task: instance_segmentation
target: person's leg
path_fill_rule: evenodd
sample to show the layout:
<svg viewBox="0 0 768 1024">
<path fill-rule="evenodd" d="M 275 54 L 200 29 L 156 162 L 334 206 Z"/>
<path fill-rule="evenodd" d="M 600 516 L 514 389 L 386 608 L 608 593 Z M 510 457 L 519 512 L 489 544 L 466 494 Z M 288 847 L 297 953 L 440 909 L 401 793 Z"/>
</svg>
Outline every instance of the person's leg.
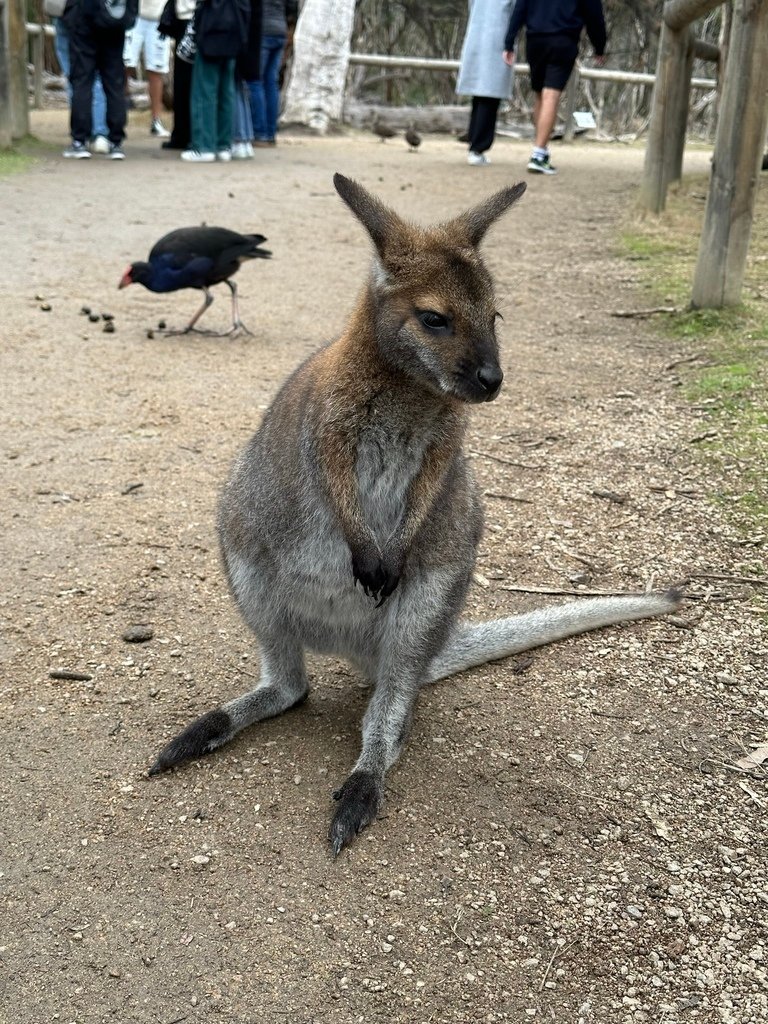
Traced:
<svg viewBox="0 0 768 1024">
<path fill-rule="evenodd" d="M 482 154 L 491 148 L 494 140 L 496 120 L 500 101 L 497 97 L 473 97 L 473 112 L 469 136 L 469 148 L 471 152 Z"/>
<path fill-rule="evenodd" d="M 92 128 L 92 91 L 97 59 L 97 49 L 93 31 L 81 20 L 69 26 L 69 75 L 72 92 L 70 119 L 71 134 L 73 142 L 85 145 L 91 136 Z"/>
<path fill-rule="evenodd" d="M 97 64 L 106 97 L 106 118 L 109 141 L 112 147 L 120 147 L 124 138 L 127 113 L 125 93 L 125 73 L 123 59 L 124 31 L 99 30 L 97 36 Z"/>
<path fill-rule="evenodd" d="M 108 133 L 106 115 L 106 96 L 101 77 L 101 75 L 97 73 L 94 78 L 93 88 L 92 111 L 92 133 L 94 138 L 99 137 L 106 137 Z"/>
<path fill-rule="evenodd" d="M 148 88 L 152 121 L 155 122 L 161 120 L 163 109 L 163 75 L 159 72 L 147 70 L 147 74 Z"/>
<path fill-rule="evenodd" d="M 234 76 L 235 60 L 231 59 L 220 63 L 218 68 L 219 72 L 217 85 L 216 150 L 219 153 L 231 151 L 234 107 Z"/>
<path fill-rule="evenodd" d="M 190 111 L 191 113 L 191 140 L 193 150 L 203 153 L 216 153 L 216 126 L 215 117 L 219 79 L 218 67 L 216 62 L 207 61 L 199 52 L 196 54 L 192 74 Z"/>
<path fill-rule="evenodd" d="M 190 145 L 191 137 L 191 122 L 190 111 L 191 89 L 193 64 L 175 55 L 173 67 L 173 107 L 174 118 L 173 129 L 169 148 L 184 149 Z"/>
<path fill-rule="evenodd" d="M 545 87 L 537 96 L 538 110 L 535 114 L 535 146 L 541 149 L 547 149 L 548 143 L 555 125 L 559 105 L 562 94 L 561 90 Z"/>
<path fill-rule="evenodd" d="M 264 88 L 262 78 L 248 81 L 250 94 L 252 121 L 253 125 L 253 137 L 256 142 L 264 144 L 267 142 L 267 133 Z M 264 54 L 262 49 L 262 61 L 264 58 Z"/>
<path fill-rule="evenodd" d="M 267 36 L 265 39 L 268 56 L 266 67 L 262 69 L 262 77 L 264 85 L 265 116 L 266 126 L 266 137 L 268 141 L 275 141 L 279 111 L 279 87 L 278 80 L 285 44 L 285 36 Z"/>
<path fill-rule="evenodd" d="M 72 93 L 71 84 L 69 80 L 70 72 L 69 37 L 66 25 L 63 17 L 53 18 L 53 22 L 55 30 L 54 45 L 56 55 L 62 74 L 67 79 L 67 90 L 68 100 L 71 105 Z"/>
<path fill-rule="evenodd" d="M 157 21 L 148 21 L 146 28 L 144 51 L 150 101 L 152 124 L 152 133 L 160 137 L 167 137 L 169 133 L 163 128 L 161 119 L 163 111 L 163 84 L 164 76 L 169 72 L 170 58 L 170 39 L 160 36 Z"/>
</svg>

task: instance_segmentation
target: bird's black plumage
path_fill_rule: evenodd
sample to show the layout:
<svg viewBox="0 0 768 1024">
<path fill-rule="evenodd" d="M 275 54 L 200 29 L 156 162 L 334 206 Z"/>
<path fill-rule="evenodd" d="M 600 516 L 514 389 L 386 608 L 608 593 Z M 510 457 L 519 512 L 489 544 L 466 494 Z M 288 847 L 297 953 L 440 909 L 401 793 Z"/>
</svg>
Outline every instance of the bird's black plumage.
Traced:
<svg viewBox="0 0 768 1024">
<path fill-rule="evenodd" d="M 213 300 L 208 289 L 217 283 L 226 282 L 232 294 L 233 306 L 233 330 L 242 327 L 237 307 L 236 285 L 230 280 L 243 262 L 257 258 L 269 258 L 272 252 L 260 246 L 267 238 L 259 234 L 243 234 L 221 227 L 196 226 L 174 230 L 161 238 L 152 248 L 147 261 L 132 263 L 120 282 L 120 288 L 138 282 L 155 293 L 165 293 L 188 288 L 202 289 L 206 295 L 204 305 L 185 328 L 185 332 L 193 329 L 195 323 Z"/>
</svg>

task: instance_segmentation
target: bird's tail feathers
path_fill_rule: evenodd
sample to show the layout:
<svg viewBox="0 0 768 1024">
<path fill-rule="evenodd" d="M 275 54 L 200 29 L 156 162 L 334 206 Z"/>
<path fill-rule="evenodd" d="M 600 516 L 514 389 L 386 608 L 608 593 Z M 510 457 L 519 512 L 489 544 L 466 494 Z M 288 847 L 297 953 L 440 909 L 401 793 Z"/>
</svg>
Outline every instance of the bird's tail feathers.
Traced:
<svg viewBox="0 0 768 1024">
<path fill-rule="evenodd" d="M 266 236 L 258 234 L 250 234 L 245 237 L 252 243 L 252 247 L 246 255 L 251 258 L 271 258 L 272 252 L 266 249 L 260 248 L 261 244 L 267 240 Z"/>
</svg>

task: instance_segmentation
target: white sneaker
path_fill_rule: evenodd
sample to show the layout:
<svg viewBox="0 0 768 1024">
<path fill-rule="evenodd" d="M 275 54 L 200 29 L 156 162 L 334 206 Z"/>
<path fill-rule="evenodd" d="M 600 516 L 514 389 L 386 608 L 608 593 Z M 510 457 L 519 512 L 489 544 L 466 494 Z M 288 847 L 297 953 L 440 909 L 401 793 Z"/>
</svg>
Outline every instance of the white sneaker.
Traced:
<svg viewBox="0 0 768 1024">
<path fill-rule="evenodd" d="M 251 142 L 248 141 L 244 143 L 245 148 L 246 158 L 251 159 L 255 156 L 254 148 Z"/>
<path fill-rule="evenodd" d="M 90 151 L 95 154 L 105 155 L 109 153 L 110 147 L 109 141 L 104 135 L 97 135 L 92 140 L 90 144 Z"/>
<path fill-rule="evenodd" d="M 467 161 L 470 165 L 479 166 L 489 165 L 491 161 L 484 153 L 479 153 L 470 151 Z"/>
<path fill-rule="evenodd" d="M 171 132 L 166 129 L 159 118 L 157 118 L 152 120 L 150 130 L 150 135 L 161 138 L 168 138 L 171 136 Z"/>
<path fill-rule="evenodd" d="M 212 152 L 202 152 L 192 149 L 184 150 L 180 155 L 182 160 L 189 162 L 204 162 L 206 163 L 215 162 L 217 156 Z"/>
<path fill-rule="evenodd" d="M 233 144 L 231 152 L 231 156 L 233 160 L 249 159 L 249 154 L 247 150 L 247 143 L 243 141 L 240 141 Z"/>
<path fill-rule="evenodd" d="M 221 149 L 216 154 L 216 159 L 222 162 L 227 162 L 231 161 L 232 157 L 232 153 L 230 149 Z"/>
</svg>

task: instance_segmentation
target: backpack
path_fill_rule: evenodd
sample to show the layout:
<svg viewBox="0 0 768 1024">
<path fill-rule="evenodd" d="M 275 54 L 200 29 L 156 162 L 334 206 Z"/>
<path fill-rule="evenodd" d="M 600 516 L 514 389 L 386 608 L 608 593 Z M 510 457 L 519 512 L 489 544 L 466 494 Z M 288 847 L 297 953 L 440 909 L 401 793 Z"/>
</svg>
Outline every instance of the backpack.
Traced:
<svg viewBox="0 0 768 1024">
<path fill-rule="evenodd" d="M 225 60 L 235 58 L 247 44 L 251 12 L 250 0 L 205 0 L 197 9 L 195 17 L 195 31 L 198 50 L 203 57 L 209 60 Z"/>
<path fill-rule="evenodd" d="M 131 29 L 134 25 L 138 15 L 138 0 L 93 0 L 91 7 L 91 20 L 97 27 L 106 29 L 127 30 Z"/>
</svg>

